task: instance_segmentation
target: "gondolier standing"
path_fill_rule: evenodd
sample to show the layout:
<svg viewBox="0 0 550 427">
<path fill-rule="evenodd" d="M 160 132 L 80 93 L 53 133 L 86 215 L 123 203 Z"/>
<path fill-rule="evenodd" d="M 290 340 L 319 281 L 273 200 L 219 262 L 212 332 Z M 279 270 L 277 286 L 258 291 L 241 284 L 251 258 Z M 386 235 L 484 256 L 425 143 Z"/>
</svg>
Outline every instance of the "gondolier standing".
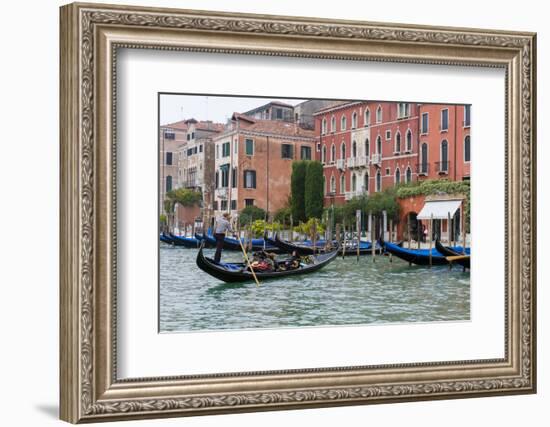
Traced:
<svg viewBox="0 0 550 427">
<path fill-rule="evenodd" d="M 216 262 L 220 262 L 225 236 L 226 231 L 232 231 L 231 224 L 229 220 L 231 215 L 226 211 L 221 217 L 217 219 L 215 229 L 214 236 L 216 240 L 216 250 L 214 259 Z"/>
</svg>

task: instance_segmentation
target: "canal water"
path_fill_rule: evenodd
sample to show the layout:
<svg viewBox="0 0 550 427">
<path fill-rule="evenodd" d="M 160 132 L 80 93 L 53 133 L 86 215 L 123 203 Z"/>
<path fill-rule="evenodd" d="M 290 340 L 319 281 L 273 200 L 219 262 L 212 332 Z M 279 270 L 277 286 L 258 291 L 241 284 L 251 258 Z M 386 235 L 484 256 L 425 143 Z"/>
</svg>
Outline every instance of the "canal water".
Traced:
<svg viewBox="0 0 550 427">
<path fill-rule="evenodd" d="M 457 321 L 470 319 L 470 274 L 459 268 L 435 267 L 431 268 L 412 266 L 394 257 L 391 263 L 388 257 L 377 256 L 374 264 L 371 256 L 354 257 L 338 258 L 320 271 L 307 275 L 264 281 L 259 288 L 254 282 L 238 284 L 227 284 L 207 274 L 198 268 L 195 262 L 197 250 L 160 244 L 160 332 L 172 332 L 341 325 L 357 325 L 405 322 Z M 242 261 L 242 254 L 224 251 L 222 261 Z M 205 250 L 207 256 L 213 256 L 213 250 Z"/>
</svg>

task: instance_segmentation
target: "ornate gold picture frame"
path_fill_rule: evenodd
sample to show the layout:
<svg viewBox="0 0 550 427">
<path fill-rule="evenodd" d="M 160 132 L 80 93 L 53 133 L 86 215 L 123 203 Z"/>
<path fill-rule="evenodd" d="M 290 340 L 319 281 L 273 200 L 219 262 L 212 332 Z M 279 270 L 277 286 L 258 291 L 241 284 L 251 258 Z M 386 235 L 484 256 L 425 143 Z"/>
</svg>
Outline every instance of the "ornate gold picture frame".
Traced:
<svg viewBox="0 0 550 427">
<path fill-rule="evenodd" d="M 269 410 L 528 393 L 536 391 L 536 143 L 536 35 L 529 33 L 377 23 L 90 4 L 73 4 L 61 7 L 61 30 L 60 133 L 61 137 L 60 274 L 60 356 L 61 418 L 72 423 Z M 466 65 L 503 68 L 506 74 L 505 167 L 506 206 L 505 219 L 505 338 L 503 359 L 312 369 L 121 380 L 117 377 L 116 290 L 117 245 L 116 226 L 116 64 L 118 48 L 187 51 L 219 53 L 422 64 Z"/>
</svg>

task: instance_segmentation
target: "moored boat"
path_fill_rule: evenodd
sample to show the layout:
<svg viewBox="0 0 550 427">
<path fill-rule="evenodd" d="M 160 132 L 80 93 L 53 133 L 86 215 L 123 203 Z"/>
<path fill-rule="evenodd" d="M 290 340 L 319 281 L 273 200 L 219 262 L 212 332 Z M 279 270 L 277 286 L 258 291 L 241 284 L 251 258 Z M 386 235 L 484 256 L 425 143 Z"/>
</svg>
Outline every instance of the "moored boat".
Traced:
<svg viewBox="0 0 550 427">
<path fill-rule="evenodd" d="M 198 267 L 205 272 L 218 279 L 228 283 L 241 282 L 255 280 L 252 272 L 248 270 L 247 263 L 232 263 L 216 262 L 212 259 L 205 256 L 203 252 L 203 245 L 201 244 L 196 261 Z M 255 271 L 256 277 L 260 280 L 280 278 L 288 276 L 308 274 L 317 271 L 327 265 L 338 256 L 338 249 L 333 250 L 333 251 L 317 255 L 312 255 L 308 257 L 308 263 L 300 262 L 299 267 L 292 269 L 264 271 Z M 278 262 L 278 265 L 284 264 L 285 260 Z"/>
<path fill-rule="evenodd" d="M 315 249 L 310 242 L 290 242 L 280 239 L 278 235 L 275 235 L 274 238 L 266 238 L 268 243 L 278 247 L 283 251 L 289 253 L 296 251 L 297 254 L 304 255 L 311 255 L 326 252 L 324 241 L 322 245 L 317 243 Z M 345 251 L 345 255 L 352 256 L 357 254 L 357 241 L 348 241 L 344 247 L 340 248 L 339 252 L 341 255 L 343 251 Z M 359 255 L 372 255 L 372 246 L 371 242 L 360 241 L 359 246 Z M 380 254 L 382 250 L 381 246 L 378 243 L 375 248 L 375 254 Z M 333 242 L 333 247 L 337 246 L 337 242 Z"/>
<path fill-rule="evenodd" d="M 445 257 L 434 248 L 431 249 L 431 262 L 430 259 L 430 249 L 409 249 L 401 247 L 399 245 L 385 241 L 380 238 L 380 245 L 384 247 L 385 251 L 403 260 L 413 264 L 426 266 L 429 265 L 447 265 L 449 263 Z"/>
<path fill-rule="evenodd" d="M 181 246 L 189 248 L 198 248 L 201 242 L 194 237 L 178 236 L 171 233 L 170 232 L 169 236 L 173 242 L 173 244 L 177 246 Z"/>
<path fill-rule="evenodd" d="M 442 244 L 439 240 L 436 240 L 435 244 L 437 251 L 444 255 L 451 264 L 457 264 L 462 266 L 462 267 L 470 269 L 470 248 L 465 248 L 465 250 L 461 247 L 447 247 Z"/>
</svg>

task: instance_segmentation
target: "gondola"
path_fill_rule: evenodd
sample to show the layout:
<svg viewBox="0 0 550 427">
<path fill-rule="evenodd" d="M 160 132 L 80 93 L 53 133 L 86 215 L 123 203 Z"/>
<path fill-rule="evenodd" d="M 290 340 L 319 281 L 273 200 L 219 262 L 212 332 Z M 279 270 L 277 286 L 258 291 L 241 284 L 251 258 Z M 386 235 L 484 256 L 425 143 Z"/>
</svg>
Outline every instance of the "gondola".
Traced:
<svg viewBox="0 0 550 427">
<path fill-rule="evenodd" d="M 177 236 L 169 232 L 169 236 L 172 240 L 174 245 L 179 246 L 181 246 L 189 248 L 198 248 L 201 242 L 194 237 Z"/>
<path fill-rule="evenodd" d="M 266 242 L 265 247 L 264 246 L 264 239 L 252 239 L 252 251 L 257 251 L 264 250 L 268 252 L 280 253 L 281 252 L 279 248 Z M 238 239 L 229 237 L 224 237 L 223 250 L 236 251 L 242 251 L 241 246 Z M 201 236 L 201 240 L 204 240 L 206 244 L 206 247 L 216 247 L 216 240 L 213 235 L 208 234 Z M 247 247 L 249 242 L 241 238 L 243 246 Z"/>
<path fill-rule="evenodd" d="M 295 243 L 282 240 L 276 234 L 273 238 L 266 238 L 268 243 L 278 247 L 283 251 L 290 253 L 296 251 L 297 254 L 302 255 L 309 255 L 326 252 L 325 251 L 324 245 L 316 244 L 316 249 L 314 249 L 312 244 L 308 242 Z M 345 251 L 345 255 L 352 256 L 357 254 L 357 241 L 348 241 L 345 247 L 339 249 L 340 256 L 344 250 Z M 372 247 L 371 242 L 367 242 L 361 241 L 359 248 L 359 255 L 372 255 Z M 381 246 L 377 245 L 375 249 L 375 254 L 380 254 L 382 250 Z M 335 247 L 336 242 L 332 243 Z"/>
<path fill-rule="evenodd" d="M 203 245 L 201 244 L 196 261 L 198 267 L 205 272 L 218 279 L 228 283 L 241 282 L 254 280 L 253 274 L 247 270 L 247 263 L 230 263 L 216 262 L 210 258 L 204 256 L 203 251 Z M 333 251 L 318 255 L 311 255 L 311 264 L 302 264 L 296 269 L 263 272 L 257 271 L 255 273 L 258 280 L 273 279 L 296 275 L 308 274 L 317 271 L 325 266 L 335 259 L 338 255 L 338 249 Z"/>
<path fill-rule="evenodd" d="M 385 251 L 403 260 L 413 264 L 426 266 L 430 264 L 430 249 L 407 249 L 392 243 L 386 242 L 382 239 L 379 240 L 380 245 L 384 247 Z M 431 251 L 431 265 L 448 265 L 449 263 L 446 258 L 434 248 Z"/>
<path fill-rule="evenodd" d="M 167 244 L 173 245 L 174 243 L 170 236 L 166 235 L 164 232 L 160 234 L 160 241 Z"/>
<path fill-rule="evenodd" d="M 435 246 L 438 252 L 439 252 L 446 257 L 460 257 L 458 258 L 454 258 L 450 261 L 452 265 L 455 263 L 461 265 L 462 267 L 470 269 L 470 249 L 466 248 L 463 252 L 463 247 L 446 247 L 437 239 L 435 243 Z"/>
</svg>

